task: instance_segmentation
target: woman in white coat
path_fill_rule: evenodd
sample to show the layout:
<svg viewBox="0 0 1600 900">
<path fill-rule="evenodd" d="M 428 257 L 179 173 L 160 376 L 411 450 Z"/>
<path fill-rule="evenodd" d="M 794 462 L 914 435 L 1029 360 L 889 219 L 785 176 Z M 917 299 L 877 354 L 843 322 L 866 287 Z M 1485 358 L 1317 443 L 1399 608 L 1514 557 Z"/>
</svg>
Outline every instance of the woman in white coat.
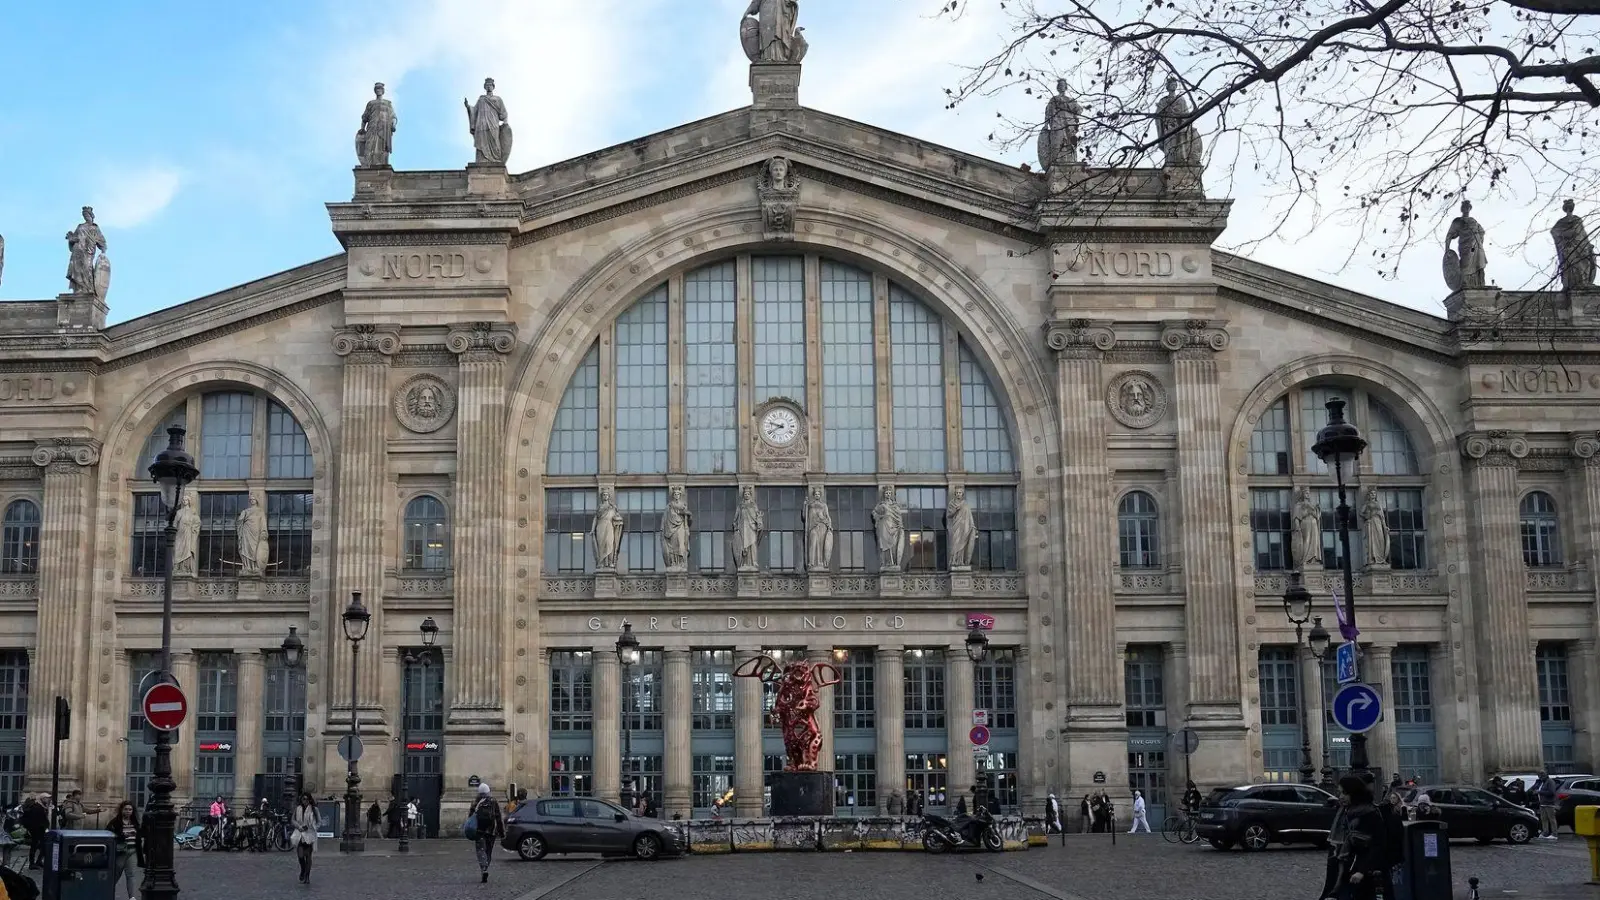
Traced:
<svg viewBox="0 0 1600 900">
<path fill-rule="evenodd" d="M 1146 802 L 1140 790 L 1134 790 L 1133 795 L 1133 825 L 1128 834 L 1136 833 L 1142 827 L 1145 833 L 1151 832 L 1147 817 L 1147 811 Z"/>
<path fill-rule="evenodd" d="M 300 870 L 299 883 L 309 884 L 312 861 L 317 842 L 319 818 L 314 799 L 309 792 L 303 792 L 291 816 L 291 824 L 293 831 L 290 842 L 294 845 L 299 864 Z"/>
</svg>

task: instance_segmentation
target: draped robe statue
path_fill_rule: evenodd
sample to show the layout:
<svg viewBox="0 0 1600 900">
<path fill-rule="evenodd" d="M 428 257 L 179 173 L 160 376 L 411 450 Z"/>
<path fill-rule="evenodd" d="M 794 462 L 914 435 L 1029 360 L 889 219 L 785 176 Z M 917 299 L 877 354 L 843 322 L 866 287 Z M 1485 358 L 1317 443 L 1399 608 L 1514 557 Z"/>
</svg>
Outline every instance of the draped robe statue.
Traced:
<svg viewBox="0 0 1600 900">
<path fill-rule="evenodd" d="M 1390 533 L 1385 510 L 1379 501 L 1378 493 L 1374 490 L 1366 490 L 1360 514 L 1362 518 L 1366 560 L 1367 566 L 1381 566 L 1388 565 L 1390 561 Z"/>
<path fill-rule="evenodd" d="M 1197 166 L 1201 164 L 1202 148 L 1201 141 L 1197 130 L 1192 122 L 1185 124 L 1185 120 L 1190 116 L 1191 110 L 1186 100 L 1177 93 L 1178 80 L 1169 77 L 1166 82 L 1167 93 L 1157 106 L 1156 115 L 1161 135 L 1161 144 L 1167 167 L 1184 166 Z"/>
<path fill-rule="evenodd" d="M 733 525 L 734 554 L 736 565 L 739 569 L 755 568 L 759 561 L 758 552 L 760 537 L 764 529 L 764 519 L 755 501 L 752 487 L 744 487 L 741 493 L 741 497 Z"/>
<path fill-rule="evenodd" d="M 175 514 L 176 535 L 173 552 L 173 575 L 195 576 L 197 565 L 197 551 L 201 522 L 200 517 L 194 505 L 192 493 L 186 491 L 179 501 L 179 506 Z"/>
<path fill-rule="evenodd" d="M 392 103 L 385 98 L 385 85 L 381 82 L 374 85 L 375 98 L 366 104 L 362 117 L 361 126 L 356 137 L 356 149 L 359 165 L 363 167 L 377 167 L 388 166 L 393 145 L 392 139 L 397 127 L 397 117 Z"/>
<path fill-rule="evenodd" d="M 96 223 L 92 207 L 84 206 L 82 212 L 84 221 L 65 236 L 69 246 L 69 264 L 66 275 L 72 293 L 78 295 L 103 297 L 103 292 L 98 289 L 96 281 L 97 268 L 105 269 L 106 280 L 109 280 L 109 262 L 104 262 L 107 247 L 105 237 Z"/>
<path fill-rule="evenodd" d="M 237 537 L 238 549 L 241 559 L 241 575 L 263 575 L 268 563 L 268 528 L 267 517 L 258 496 L 251 495 L 247 505 L 237 518 Z"/>
<path fill-rule="evenodd" d="M 741 21 L 741 43 L 751 63 L 801 63 L 808 45 L 797 24 L 799 0 L 752 0 Z"/>
<path fill-rule="evenodd" d="M 810 489 L 804 507 L 804 516 L 806 535 L 807 571 L 814 573 L 827 572 L 831 566 L 835 538 L 831 514 L 827 504 L 823 487 L 817 484 Z"/>
<path fill-rule="evenodd" d="M 882 488 L 880 499 L 872 513 L 879 548 L 881 569 L 885 571 L 899 571 L 901 567 L 905 540 L 904 513 L 896 497 L 894 487 L 887 485 Z"/>
<path fill-rule="evenodd" d="M 1309 488 L 1301 488 L 1297 495 L 1293 513 L 1293 524 L 1295 539 L 1295 563 L 1297 568 L 1305 569 L 1322 563 L 1321 509 L 1317 504 Z"/>
<path fill-rule="evenodd" d="M 1453 291 L 1484 288 L 1487 284 L 1486 273 L 1486 258 L 1484 248 L 1484 228 L 1471 216 L 1472 204 L 1465 200 L 1461 205 L 1461 215 L 1453 220 L 1445 237 L 1446 253 L 1444 265 L 1446 285 Z M 1457 240 L 1457 251 L 1451 251 L 1448 246 L 1451 240 Z"/>
<path fill-rule="evenodd" d="M 1563 205 L 1564 215 L 1551 230 L 1557 253 L 1559 273 L 1564 289 L 1568 291 L 1594 290 L 1595 272 L 1595 250 L 1582 218 L 1576 215 L 1574 201 L 1568 198 Z"/>
<path fill-rule="evenodd" d="M 687 569 L 691 535 L 692 517 L 685 500 L 682 487 L 675 486 L 670 489 L 669 503 L 662 517 L 661 535 L 663 558 L 666 568 L 670 571 L 679 571 Z"/>
<path fill-rule="evenodd" d="M 463 99 L 469 122 L 469 131 L 473 136 L 475 148 L 475 161 L 480 164 L 504 165 L 508 159 L 512 148 L 512 131 L 507 121 L 507 111 L 503 100 L 494 94 L 495 83 L 493 79 L 486 79 L 484 83 L 484 93 L 474 105 Z"/>
<path fill-rule="evenodd" d="M 1048 103 L 1043 127 L 1038 138 L 1038 158 L 1042 170 L 1048 172 L 1059 167 L 1072 165 L 1078 162 L 1078 136 L 1081 107 L 1077 101 L 1067 95 L 1068 84 L 1064 78 L 1057 81 L 1057 93 Z"/>
<path fill-rule="evenodd" d="M 964 497 L 964 488 L 959 486 L 952 489 L 946 512 L 946 522 L 948 541 L 949 564 L 952 569 L 970 567 L 976 536 L 974 513 Z"/>
<path fill-rule="evenodd" d="M 613 491 L 608 488 L 602 488 L 600 494 L 600 504 L 594 518 L 591 533 L 593 540 L 596 569 L 614 570 L 617 563 L 624 523 L 623 517 L 615 504 Z"/>
</svg>

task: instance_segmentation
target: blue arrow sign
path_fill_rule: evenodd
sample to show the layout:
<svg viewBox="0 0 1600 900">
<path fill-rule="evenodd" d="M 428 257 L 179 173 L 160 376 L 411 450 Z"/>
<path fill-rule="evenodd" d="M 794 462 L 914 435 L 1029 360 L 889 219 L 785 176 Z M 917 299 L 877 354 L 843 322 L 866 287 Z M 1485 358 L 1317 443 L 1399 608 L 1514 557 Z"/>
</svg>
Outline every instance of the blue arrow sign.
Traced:
<svg viewBox="0 0 1600 900">
<path fill-rule="evenodd" d="M 1336 723 L 1351 733 L 1364 733 L 1372 729 L 1381 718 L 1382 708 L 1381 698 L 1372 686 L 1362 683 L 1344 685 L 1333 698 L 1333 716 Z"/>
<path fill-rule="evenodd" d="M 1336 665 L 1337 683 L 1344 685 L 1358 680 L 1357 659 L 1357 646 L 1355 642 L 1350 641 L 1341 644 L 1337 649 L 1336 658 Z"/>
</svg>

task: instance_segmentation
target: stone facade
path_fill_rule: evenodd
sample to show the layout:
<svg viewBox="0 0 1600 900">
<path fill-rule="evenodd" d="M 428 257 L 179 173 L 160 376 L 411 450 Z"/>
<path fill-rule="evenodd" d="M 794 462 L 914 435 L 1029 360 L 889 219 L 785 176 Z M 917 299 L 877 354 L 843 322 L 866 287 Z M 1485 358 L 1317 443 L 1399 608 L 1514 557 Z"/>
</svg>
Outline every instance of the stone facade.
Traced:
<svg viewBox="0 0 1600 900">
<path fill-rule="evenodd" d="M 275 650 L 291 625 L 307 638 L 304 771 L 319 796 L 343 789 L 335 741 L 351 727 L 349 652 L 338 617 L 352 590 L 364 592 L 374 617 L 359 659 L 358 725 L 374 749 L 399 739 L 403 658 L 428 615 L 441 625 L 442 690 L 411 726 L 429 733 L 447 804 L 466 799 L 468 775 L 540 789 L 586 757 L 596 794 L 618 795 L 625 692 L 611 646 L 624 620 L 662 657 L 659 695 L 650 689 L 663 802 L 670 812 L 696 808 L 708 785 L 732 787 L 738 815 L 760 814 L 764 735 L 759 682 L 734 679 L 728 749 L 699 751 L 700 651 L 728 651 L 733 660 L 788 647 L 821 661 L 858 647 L 873 670 L 873 731 L 834 729 L 840 698 L 824 693 L 824 754 L 871 754 L 878 808 L 908 786 L 907 753 L 948 759 L 942 786 L 952 798 L 974 783 L 965 732 L 977 699 L 963 645 L 969 611 L 994 616 L 991 644 L 1014 660 L 1015 742 L 1008 765 L 1019 806 L 1128 783 L 1136 732 L 1194 727 L 1202 738 L 1189 772 L 1206 786 L 1275 772 L 1282 679 L 1263 697 L 1264 651 L 1294 643 L 1280 604 L 1285 582 L 1256 491 L 1331 482 L 1305 473 L 1307 419 L 1280 401 L 1326 388 L 1362 398 L 1365 430 L 1382 409 L 1415 469 L 1394 476 L 1368 461 L 1362 480 L 1401 499 L 1406 559 L 1358 571 L 1356 592 L 1369 679 L 1390 693 L 1402 659 L 1420 658 L 1427 694 L 1374 733 L 1374 764 L 1392 772 L 1427 707 L 1436 777 L 1478 779 L 1487 771 L 1539 767 L 1552 746 L 1579 772 L 1600 764 L 1596 570 L 1600 565 L 1600 328 L 1584 295 L 1472 292 L 1446 321 L 1212 250 L 1229 203 L 1169 194 L 1159 171 L 1115 173 L 1116 193 L 1048 197 L 1044 178 L 820 112 L 758 100 L 756 105 L 516 176 L 490 164 L 426 173 L 357 168 L 352 199 L 327 206 L 346 253 L 114 326 L 60 309 L 58 300 L 5 304 L 0 320 L 0 510 L 25 499 L 8 527 L 0 594 L 0 652 L 27 675 L 28 715 L 16 753 L 27 790 L 48 782 L 53 694 L 70 697 L 76 719 L 62 780 L 106 801 L 138 786 L 128 730 L 140 657 L 160 642 L 160 580 L 149 566 L 145 441 L 181 411 L 203 455 L 232 453 L 206 437 L 218 391 L 255 398 L 240 432 L 257 449 L 234 471 L 199 483 L 310 498 L 300 520 L 279 508 L 273 570 L 252 579 L 227 572 L 224 526 L 208 573 L 176 581 L 176 671 L 197 705 L 176 750 L 180 797 L 219 783 L 205 735 L 231 732 L 234 795 L 247 798 L 274 736 Z M 690 573 L 549 570 L 547 490 L 711 484 L 685 469 L 684 278 L 707 264 L 731 259 L 740 354 L 735 448 L 724 485 L 1013 486 L 1016 563 L 998 570 L 811 571 L 780 565 Z M 876 468 L 846 477 L 828 471 L 824 416 L 809 415 L 796 461 L 760 454 L 752 379 L 752 259 L 796 258 L 807 334 L 819 334 L 819 271 L 835 262 L 869 274 L 876 322 L 901 290 L 938 316 L 945 387 L 944 471 L 910 475 L 897 463 L 887 327 L 876 337 Z M 658 288 L 666 289 L 668 466 L 651 478 L 617 468 L 617 318 Z M 962 466 L 960 354 L 968 354 L 998 400 L 1015 471 L 975 475 Z M 549 474 L 553 422 L 592 348 L 597 361 L 596 471 L 580 476 Z M 573 752 L 550 688 L 579 652 L 591 651 L 588 754 Z M 932 694 L 902 687 L 925 649 L 938 661 L 945 746 L 921 751 L 928 728 L 902 728 Z M 1158 658 L 1160 715 L 1130 729 L 1129 665 Z M 1468 313 L 1511 303 L 1548 309 L 1539 327 L 1478 328 Z M 807 341 L 801 412 L 827 409 L 820 341 Z M 443 504 L 442 538 L 414 538 L 408 511 L 420 496 Z M 370 750 L 362 765 L 369 796 L 387 786 L 399 754 Z M 206 717 L 204 694 L 214 682 L 237 690 L 235 721 Z M 1261 468 L 1270 440 L 1252 437 L 1284 409 L 1284 463 Z M 1153 499 L 1153 526 L 1119 521 L 1131 491 Z M 1331 569 L 1307 578 L 1329 624 Z M 1316 665 L 1289 650 L 1291 678 L 1315 686 Z M 1530 490 L 1553 500 L 1553 524 L 1527 514 Z M 787 159 L 789 193 L 773 193 L 773 158 Z M 1324 741 L 1320 697 L 1311 689 L 1313 748 Z M 702 785 L 700 757 L 734 758 Z"/>
</svg>

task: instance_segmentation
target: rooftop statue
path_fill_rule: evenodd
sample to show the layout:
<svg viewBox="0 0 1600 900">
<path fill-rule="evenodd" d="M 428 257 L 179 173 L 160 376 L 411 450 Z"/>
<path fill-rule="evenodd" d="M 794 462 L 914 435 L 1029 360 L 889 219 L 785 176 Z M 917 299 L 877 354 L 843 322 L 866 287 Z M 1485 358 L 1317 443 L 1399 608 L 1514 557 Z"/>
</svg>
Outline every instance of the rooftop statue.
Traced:
<svg viewBox="0 0 1600 900">
<path fill-rule="evenodd" d="M 491 78 L 484 81 L 484 93 L 474 105 L 463 99 L 469 122 L 469 131 L 473 136 L 475 148 L 475 161 L 480 164 L 504 165 L 508 159 L 512 148 L 513 134 L 507 120 L 507 112 L 503 100 L 494 94 L 495 81 Z"/>
<path fill-rule="evenodd" d="M 1563 203 L 1564 216 L 1550 230 L 1556 246 L 1558 269 L 1563 288 L 1568 291 L 1594 290 L 1595 272 L 1595 251 L 1584 222 L 1574 211 L 1575 205 L 1573 200 L 1569 199 Z M 0 243 L 0 252 L 4 244 Z"/>
<path fill-rule="evenodd" d="M 1445 238 L 1444 278 L 1448 287 L 1453 291 L 1484 288 L 1487 284 L 1484 245 L 1484 228 L 1471 216 L 1472 204 L 1465 200 L 1461 205 L 1461 214 L 1453 220 Z M 1457 240 L 1457 250 L 1449 249 L 1450 240 Z"/>
<path fill-rule="evenodd" d="M 1197 167 L 1201 165 L 1202 147 L 1200 136 L 1193 122 L 1185 122 L 1191 114 L 1189 103 L 1177 92 L 1179 81 L 1170 76 L 1166 81 L 1167 94 L 1157 106 L 1156 115 L 1161 136 L 1160 141 L 1165 159 L 1165 165 L 1169 167 L 1180 166 Z"/>
<path fill-rule="evenodd" d="M 383 167 L 389 165 L 393 135 L 397 129 L 397 118 L 392 102 L 385 98 L 385 85 L 381 82 L 374 85 L 374 98 L 366 103 L 355 143 L 359 165 L 363 167 Z"/>
<path fill-rule="evenodd" d="M 800 64 L 809 46 L 797 24 L 799 0 L 752 0 L 741 21 L 740 31 L 742 46 L 752 63 Z"/>
<path fill-rule="evenodd" d="M 1067 95 L 1068 82 L 1060 78 L 1057 82 L 1057 94 L 1048 102 L 1043 126 L 1038 139 L 1038 159 L 1042 170 L 1048 172 L 1062 166 L 1072 165 L 1078 162 L 1078 138 L 1081 107 L 1076 100 Z"/>
<path fill-rule="evenodd" d="M 69 246 L 69 264 L 66 275 L 72 295 L 96 296 L 103 301 L 109 285 L 110 270 L 106 252 L 107 247 L 105 237 L 96 223 L 92 207 L 84 206 L 82 212 L 84 221 L 65 236 Z"/>
</svg>

